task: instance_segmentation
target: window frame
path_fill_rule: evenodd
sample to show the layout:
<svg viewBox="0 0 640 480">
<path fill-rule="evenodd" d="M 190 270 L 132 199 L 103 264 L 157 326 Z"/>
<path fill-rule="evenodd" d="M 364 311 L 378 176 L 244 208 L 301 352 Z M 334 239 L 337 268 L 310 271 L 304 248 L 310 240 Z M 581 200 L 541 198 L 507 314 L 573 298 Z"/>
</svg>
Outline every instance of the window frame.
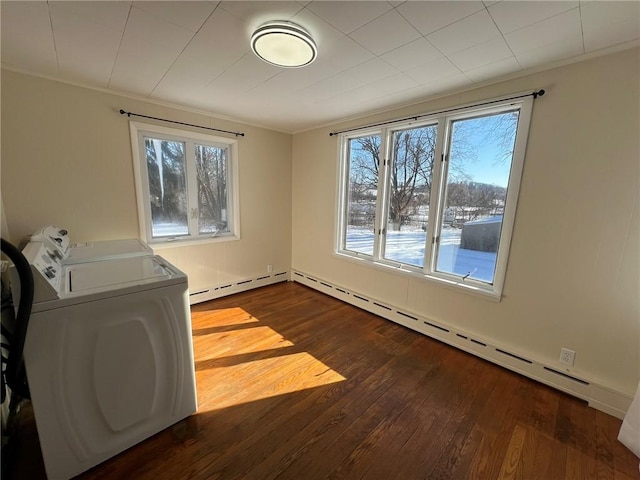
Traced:
<svg viewBox="0 0 640 480">
<path fill-rule="evenodd" d="M 240 224 L 238 166 L 238 143 L 236 139 L 212 135 L 181 129 L 134 121 L 129 121 L 130 127 L 138 219 L 140 237 L 151 246 L 165 247 L 240 240 Z M 185 174 L 187 205 L 188 234 L 179 236 L 153 237 L 149 182 L 144 141 L 145 136 L 176 142 L 185 142 Z M 227 196 L 227 208 L 230 212 L 228 224 L 229 231 L 221 233 L 199 233 L 198 218 L 193 219 L 192 208 L 198 209 L 196 174 L 195 149 L 189 148 L 196 145 L 202 145 L 228 149 L 226 180 Z"/>
<path fill-rule="evenodd" d="M 344 160 L 340 166 L 340 172 L 339 179 L 344 178 L 344 182 L 339 181 L 338 186 L 339 192 L 341 188 L 344 192 L 338 196 L 338 200 L 339 204 L 338 208 L 339 216 L 346 232 L 347 223 L 343 220 L 348 218 L 348 198 L 349 188 L 348 190 L 350 163 L 349 158 L 350 148 L 349 141 L 352 139 L 365 137 L 375 135 L 377 130 L 364 130 L 364 129 L 346 137 L 341 137 L 341 141 L 339 145 L 340 150 L 338 158 Z M 377 235 L 374 235 L 373 255 L 369 255 L 365 253 L 346 249 L 346 234 L 341 237 L 339 235 L 334 250 L 348 251 L 353 256 L 365 258 L 375 256 L 379 245 Z M 376 196 L 376 203 L 374 223 L 374 230 L 378 230 L 378 219 L 381 213 L 381 202 L 377 201 L 380 197 Z M 377 195 L 380 193 L 380 168 L 378 168 L 377 189 Z M 381 137 L 380 152 L 385 153 L 386 145 Z"/>
<path fill-rule="evenodd" d="M 528 96 L 514 100 L 513 95 L 475 104 L 465 105 L 451 109 L 447 112 L 419 115 L 420 119 L 385 122 L 377 127 L 359 129 L 339 134 L 338 138 L 337 213 L 334 236 L 334 254 L 340 258 L 356 262 L 361 265 L 393 272 L 450 287 L 463 292 L 475 294 L 494 301 L 500 301 L 504 286 L 521 182 L 534 97 Z M 448 174 L 448 157 L 451 146 L 451 130 L 454 121 L 474 118 L 515 110 L 519 111 L 499 242 L 497 251 L 493 281 L 490 283 L 437 270 L 437 256 L 444 212 Z M 384 258 L 385 252 L 388 204 L 393 132 L 437 124 L 436 142 L 428 220 L 424 247 L 425 251 L 423 267 L 402 263 Z M 348 216 L 349 164 L 347 145 L 351 139 L 367 135 L 380 135 L 381 146 L 380 150 L 378 188 L 376 204 L 376 217 L 374 223 L 374 242 L 372 255 L 346 250 L 346 240 Z"/>
</svg>

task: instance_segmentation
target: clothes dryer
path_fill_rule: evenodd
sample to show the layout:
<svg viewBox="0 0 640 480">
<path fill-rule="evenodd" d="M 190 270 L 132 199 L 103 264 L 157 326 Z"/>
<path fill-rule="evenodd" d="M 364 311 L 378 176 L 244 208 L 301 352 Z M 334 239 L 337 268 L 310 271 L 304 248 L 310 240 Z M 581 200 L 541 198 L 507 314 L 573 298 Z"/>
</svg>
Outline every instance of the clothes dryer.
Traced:
<svg viewBox="0 0 640 480">
<path fill-rule="evenodd" d="M 46 243 L 32 241 L 22 252 L 31 265 L 34 278 L 34 301 L 24 348 L 24 358 L 36 423 L 46 471 L 49 479 L 69 479 L 194 413 L 197 408 L 193 351 L 186 275 L 159 256 L 141 256 L 95 262 L 66 265 Z"/>
</svg>

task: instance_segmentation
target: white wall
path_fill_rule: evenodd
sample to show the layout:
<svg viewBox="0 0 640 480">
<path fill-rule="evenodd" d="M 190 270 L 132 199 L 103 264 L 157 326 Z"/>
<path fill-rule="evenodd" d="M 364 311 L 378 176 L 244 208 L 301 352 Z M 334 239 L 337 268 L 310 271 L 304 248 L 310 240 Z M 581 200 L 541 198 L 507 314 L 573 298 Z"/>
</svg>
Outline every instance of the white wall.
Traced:
<svg viewBox="0 0 640 480">
<path fill-rule="evenodd" d="M 561 346 L 577 351 L 574 374 L 631 396 L 640 380 L 639 235 L 639 133 L 640 129 L 639 50 L 633 49 L 378 115 L 295 135 L 293 146 L 293 243 L 292 268 L 483 338 L 546 365 L 557 366 Z M 539 88 L 547 90 L 545 96 L 535 100 L 514 231 L 502 301 L 497 303 L 421 280 L 356 264 L 333 256 L 334 226 L 336 222 L 337 138 L 328 136 L 330 131 L 387 120 Z"/>
<path fill-rule="evenodd" d="M 245 133 L 238 141 L 241 224 L 241 240 L 232 242 L 155 249 L 162 255 L 187 273 L 192 291 L 265 273 L 268 264 L 272 264 L 275 271 L 290 269 L 291 232 L 291 136 L 285 134 L 119 96 L 4 70 L 2 74 L 2 156 L 1 171 L 2 205 L 12 241 L 17 244 L 22 237 L 45 225 L 51 224 L 67 228 L 73 241 L 81 242 L 93 240 L 139 237 L 130 135 L 127 117 L 119 114 L 119 109 L 172 120 Z"/>
</svg>

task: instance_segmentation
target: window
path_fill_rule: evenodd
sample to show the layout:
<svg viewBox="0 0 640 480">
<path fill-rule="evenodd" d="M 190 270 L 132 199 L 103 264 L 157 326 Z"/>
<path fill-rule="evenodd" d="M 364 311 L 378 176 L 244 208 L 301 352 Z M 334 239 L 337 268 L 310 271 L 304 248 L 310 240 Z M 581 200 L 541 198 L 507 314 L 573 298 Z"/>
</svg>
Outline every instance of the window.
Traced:
<svg viewBox="0 0 640 480">
<path fill-rule="evenodd" d="M 348 180 L 346 222 L 347 233 L 345 237 L 345 250 L 372 255 L 373 251 L 373 236 L 377 202 L 380 135 L 365 136 L 347 139 L 347 154 L 349 175 Z"/>
<path fill-rule="evenodd" d="M 136 180 L 141 235 L 148 243 L 181 242 L 197 240 L 229 240 L 239 238 L 236 140 L 135 122 L 130 122 Z"/>
<path fill-rule="evenodd" d="M 491 107 L 455 108 L 455 114 L 421 115 L 420 119 L 391 123 L 379 129 L 341 135 L 340 205 L 336 250 L 338 254 L 377 266 L 427 278 L 499 298 L 503 285 L 533 98 L 524 98 L 517 101 L 490 101 Z"/>
</svg>

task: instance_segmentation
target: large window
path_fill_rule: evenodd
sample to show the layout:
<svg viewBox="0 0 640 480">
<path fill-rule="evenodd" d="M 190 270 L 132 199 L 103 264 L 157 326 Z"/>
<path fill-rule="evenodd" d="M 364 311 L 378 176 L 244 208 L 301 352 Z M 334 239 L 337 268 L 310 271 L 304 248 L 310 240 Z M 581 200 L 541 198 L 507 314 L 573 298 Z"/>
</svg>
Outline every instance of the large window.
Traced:
<svg viewBox="0 0 640 480">
<path fill-rule="evenodd" d="M 384 128 L 342 135 L 340 210 L 336 251 L 340 254 L 386 268 L 443 282 L 499 298 L 504 279 L 531 111 L 532 97 L 515 101 L 492 101 L 490 107 L 457 108 L 454 115 L 421 115 L 421 119 L 387 124 Z"/>
<path fill-rule="evenodd" d="M 193 132 L 131 122 L 131 129 L 138 198 L 138 205 L 141 233 L 143 238 L 151 243 L 175 241 L 180 242 L 198 240 L 229 239 L 239 238 L 239 226 L 237 202 L 236 145 L 235 139 L 216 137 Z"/>
</svg>

